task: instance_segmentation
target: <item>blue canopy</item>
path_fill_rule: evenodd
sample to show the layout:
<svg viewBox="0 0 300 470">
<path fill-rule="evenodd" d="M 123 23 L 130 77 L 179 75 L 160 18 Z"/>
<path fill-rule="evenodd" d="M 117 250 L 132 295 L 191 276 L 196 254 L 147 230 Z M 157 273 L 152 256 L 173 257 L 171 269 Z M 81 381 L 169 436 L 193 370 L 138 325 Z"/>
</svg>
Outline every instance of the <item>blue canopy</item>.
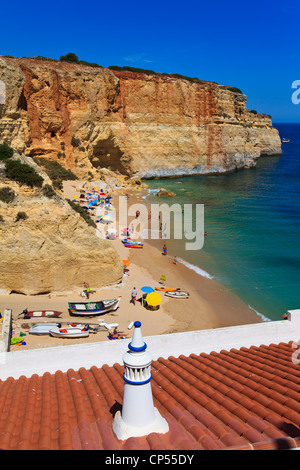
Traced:
<svg viewBox="0 0 300 470">
<path fill-rule="evenodd" d="M 148 286 L 145 286 L 141 288 L 141 291 L 147 293 L 155 292 L 155 291 L 152 287 Z"/>
</svg>

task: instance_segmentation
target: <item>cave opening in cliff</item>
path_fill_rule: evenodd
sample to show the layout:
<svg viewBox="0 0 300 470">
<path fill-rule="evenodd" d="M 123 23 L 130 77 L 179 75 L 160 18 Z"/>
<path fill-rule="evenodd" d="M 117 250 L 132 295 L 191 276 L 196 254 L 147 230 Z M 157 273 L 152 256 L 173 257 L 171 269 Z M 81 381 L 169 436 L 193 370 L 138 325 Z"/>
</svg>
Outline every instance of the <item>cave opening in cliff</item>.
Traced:
<svg viewBox="0 0 300 470">
<path fill-rule="evenodd" d="M 128 164 L 129 160 L 115 143 L 111 135 L 108 139 L 99 140 L 94 147 L 92 156 L 90 158 L 92 165 L 96 168 L 106 168 L 112 171 L 116 171 L 124 175 L 129 175 L 130 173 Z"/>
<path fill-rule="evenodd" d="M 22 90 L 22 91 L 19 98 L 18 103 L 18 108 L 22 110 L 27 111 L 27 100 L 24 93 L 24 90 Z"/>
</svg>

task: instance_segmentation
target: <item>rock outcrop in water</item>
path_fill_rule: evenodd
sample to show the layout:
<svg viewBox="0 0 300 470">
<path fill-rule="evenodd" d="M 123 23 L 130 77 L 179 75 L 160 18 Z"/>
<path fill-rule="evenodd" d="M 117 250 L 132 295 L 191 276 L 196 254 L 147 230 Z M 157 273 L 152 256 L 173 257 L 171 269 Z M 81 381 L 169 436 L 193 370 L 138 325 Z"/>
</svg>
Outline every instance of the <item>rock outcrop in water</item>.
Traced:
<svg viewBox="0 0 300 470">
<path fill-rule="evenodd" d="M 4 141 L 29 156 L 36 156 L 58 161 L 82 179 L 90 175 L 101 177 L 101 168 L 107 168 L 124 175 L 146 177 L 192 174 L 220 173 L 255 165 L 256 159 L 262 155 L 281 155 L 281 144 L 278 132 L 272 125 L 271 118 L 266 115 L 258 115 L 246 110 L 246 96 L 215 83 L 188 80 L 159 74 L 155 75 L 112 70 L 62 62 L 2 57 L 0 61 L 0 79 L 6 84 L 6 103 L 0 106 L 0 141 Z"/>
</svg>

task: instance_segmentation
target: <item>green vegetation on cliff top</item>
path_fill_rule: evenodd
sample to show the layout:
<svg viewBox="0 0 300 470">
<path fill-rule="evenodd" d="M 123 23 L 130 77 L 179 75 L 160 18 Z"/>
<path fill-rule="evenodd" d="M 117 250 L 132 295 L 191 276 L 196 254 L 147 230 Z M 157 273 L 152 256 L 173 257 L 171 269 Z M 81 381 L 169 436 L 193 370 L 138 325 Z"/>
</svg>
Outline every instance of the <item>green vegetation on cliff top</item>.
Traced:
<svg viewBox="0 0 300 470">
<path fill-rule="evenodd" d="M 126 71 L 136 73 L 142 73 L 148 75 L 164 76 L 181 79 L 187 80 L 191 82 L 198 83 L 203 83 L 208 82 L 195 77 L 191 77 L 183 75 L 176 73 L 156 72 L 152 70 L 145 69 L 128 66 L 120 66 L 112 65 L 107 67 L 109 70 L 122 71 Z M 81 65 L 84 65 L 97 68 L 105 68 L 97 63 L 86 62 L 88 61 L 79 60 L 78 56 L 74 52 L 70 52 L 65 55 L 61 55 L 59 61 Z M 37 56 L 33 57 L 27 57 L 27 58 L 39 60 L 46 61 L 58 62 L 58 60 L 41 56 Z M 243 94 L 241 90 L 236 87 L 232 87 L 224 85 L 223 87 L 235 93 Z M 210 83 L 218 83 L 210 81 Z M 10 56 L 6 56 L 9 57 L 14 57 Z"/>
</svg>

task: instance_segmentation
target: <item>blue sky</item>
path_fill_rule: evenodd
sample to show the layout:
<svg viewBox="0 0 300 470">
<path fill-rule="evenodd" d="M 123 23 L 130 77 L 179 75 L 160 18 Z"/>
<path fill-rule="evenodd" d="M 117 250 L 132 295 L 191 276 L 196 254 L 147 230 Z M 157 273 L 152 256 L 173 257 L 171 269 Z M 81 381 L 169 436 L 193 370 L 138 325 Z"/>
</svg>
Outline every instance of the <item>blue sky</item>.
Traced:
<svg viewBox="0 0 300 470">
<path fill-rule="evenodd" d="M 131 0 L 97 0 L 87 0 L 83 2 L 65 0 L 48 2 L 34 1 L 18 1 L 2 2 L 0 13 L 3 19 L 0 29 L 0 53 L 19 57 L 39 55 L 56 59 L 69 52 L 75 52 L 79 59 L 97 63 L 103 66 L 116 65 L 122 66 L 127 65 L 161 72 L 176 73 L 240 88 L 248 96 L 247 107 L 272 116 L 273 122 L 300 122 L 300 106 L 292 103 L 292 82 L 300 79 L 300 52 L 299 41 L 300 19 L 300 0 L 286 0 L 282 2 L 265 0 L 248 2 L 234 1 L 200 1 L 154 0 L 150 2 Z"/>
</svg>

